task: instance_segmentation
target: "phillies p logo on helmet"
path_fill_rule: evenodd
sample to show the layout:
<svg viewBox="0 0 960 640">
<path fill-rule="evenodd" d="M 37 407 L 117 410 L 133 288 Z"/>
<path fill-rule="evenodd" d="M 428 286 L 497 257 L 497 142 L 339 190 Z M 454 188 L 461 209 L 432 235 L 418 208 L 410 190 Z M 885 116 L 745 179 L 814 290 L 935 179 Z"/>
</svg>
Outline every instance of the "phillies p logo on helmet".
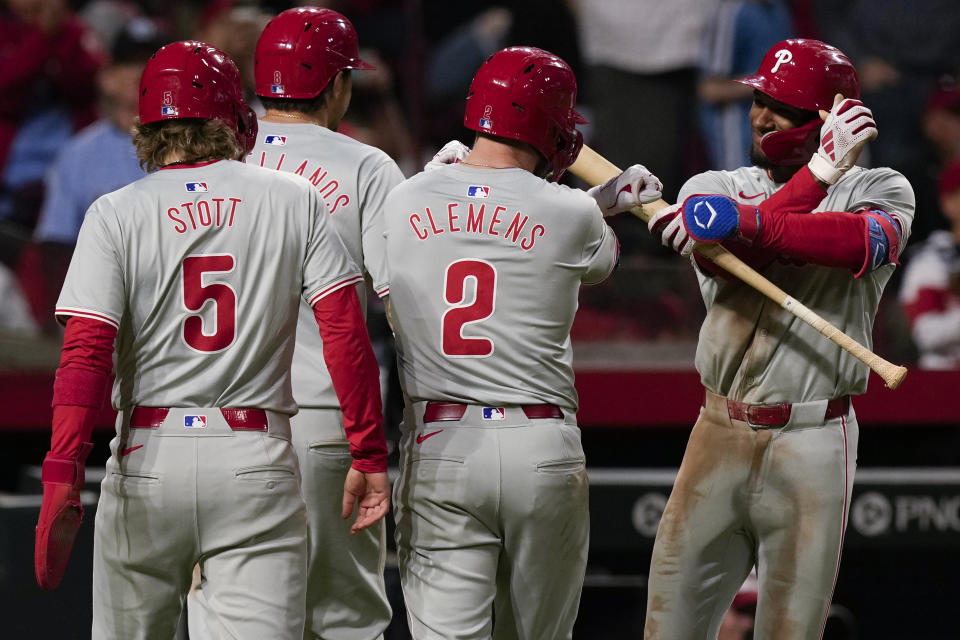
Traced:
<svg viewBox="0 0 960 640">
<path fill-rule="evenodd" d="M 778 69 L 784 64 L 791 62 L 793 58 L 793 55 L 791 51 L 787 49 L 780 49 L 775 54 L 776 62 L 771 69 L 771 73 L 777 73 Z"/>
</svg>

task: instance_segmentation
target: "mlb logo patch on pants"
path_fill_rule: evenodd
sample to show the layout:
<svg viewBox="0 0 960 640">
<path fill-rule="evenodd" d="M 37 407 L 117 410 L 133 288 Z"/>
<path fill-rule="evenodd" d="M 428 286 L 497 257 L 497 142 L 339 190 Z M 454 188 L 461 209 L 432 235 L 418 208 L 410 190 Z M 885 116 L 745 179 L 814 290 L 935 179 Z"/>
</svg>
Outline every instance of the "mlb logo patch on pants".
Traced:
<svg viewBox="0 0 960 640">
<path fill-rule="evenodd" d="M 202 415 L 185 415 L 183 419 L 185 428 L 206 428 L 207 424 L 206 416 Z"/>
<path fill-rule="evenodd" d="M 482 416 L 484 420 L 505 420 L 505 410 L 501 407 L 484 407 L 482 410 Z"/>
</svg>

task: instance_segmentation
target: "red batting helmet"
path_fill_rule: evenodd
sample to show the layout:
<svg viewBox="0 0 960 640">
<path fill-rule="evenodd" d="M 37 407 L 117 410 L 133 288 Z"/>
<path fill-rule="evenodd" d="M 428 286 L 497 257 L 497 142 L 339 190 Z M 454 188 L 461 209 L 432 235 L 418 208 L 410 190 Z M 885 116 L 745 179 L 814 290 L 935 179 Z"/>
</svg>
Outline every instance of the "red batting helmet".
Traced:
<svg viewBox="0 0 960 640">
<path fill-rule="evenodd" d="M 256 115 L 243 98 L 241 77 L 234 62 L 222 51 L 206 43 L 195 41 L 180 41 L 161 47 L 147 62 L 140 83 L 139 118 L 141 124 L 180 118 L 219 119 L 235 131 L 245 154 L 253 148 L 257 133 Z"/>
<path fill-rule="evenodd" d="M 849 58 L 838 49 L 821 41 L 810 39 L 787 39 L 769 48 L 755 74 L 736 81 L 752 87 L 787 105 L 813 112 L 832 109 L 835 94 L 841 94 L 846 98 L 859 98 L 860 92 L 856 70 Z M 816 117 L 803 126 L 786 131 L 767 134 L 760 144 L 768 158 L 777 164 L 801 164 L 807 161 L 816 148 L 821 121 Z"/>
<path fill-rule="evenodd" d="M 310 7 L 301 7 L 284 11 L 270 21 L 259 38 L 255 54 L 255 82 L 257 95 L 270 98 L 307 99 L 316 97 L 339 71 L 346 69 L 370 70 L 376 68 L 359 58 L 357 33 L 349 20 L 341 14 L 331 9 Z"/>
<path fill-rule="evenodd" d="M 470 85 L 464 117 L 464 126 L 475 131 L 529 143 L 542 154 L 551 167 L 553 180 L 558 180 L 566 169 L 574 162 L 582 147 L 582 135 L 575 126 L 587 122 L 574 108 L 577 90 L 576 80 L 570 67 L 559 57 L 546 51 L 531 47 L 511 47 L 493 54 L 481 66 Z"/>
</svg>

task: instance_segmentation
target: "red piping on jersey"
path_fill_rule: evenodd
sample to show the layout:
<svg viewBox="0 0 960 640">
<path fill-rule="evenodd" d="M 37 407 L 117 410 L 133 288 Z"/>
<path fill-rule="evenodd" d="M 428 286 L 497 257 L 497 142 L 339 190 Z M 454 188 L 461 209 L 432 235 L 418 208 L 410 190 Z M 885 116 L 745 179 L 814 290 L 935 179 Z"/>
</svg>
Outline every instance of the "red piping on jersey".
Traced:
<svg viewBox="0 0 960 640">
<path fill-rule="evenodd" d="M 379 367 L 372 349 L 356 290 L 352 287 L 342 286 L 336 290 L 315 302 L 313 307 L 323 344 L 323 356 L 344 415 L 344 427 L 354 461 L 353 468 L 364 473 L 387 471 L 387 449 L 382 423 L 382 410 L 379 383 Z"/>
<path fill-rule="evenodd" d="M 159 170 L 163 170 L 186 169 L 204 167 L 225 160 L 224 158 L 207 161 L 205 161 L 189 164 L 177 164 L 167 165 L 159 168 Z"/>
<path fill-rule="evenodd" d="M 55 315 L 57 319 L 61 324 L 66 325 L 71 317 L 81 317 L 87 319 L 96 320 L 110 325 L 118 329 L 119 327 L 119 322 L 107 316 L 91 311 L 82 309 L 65 307 L 55 309 Z"/>
<path fill-rule="evenodd" d="M 310 306 L 314 306 L 318 301 L 334 292 L 347 286 L 348 285 L 357 283 L 363 280 L 363 275 L 356 275 L 350 277 L 345 280 L 330 286 L 314 295 L 309 302 Z"/>
</svg>

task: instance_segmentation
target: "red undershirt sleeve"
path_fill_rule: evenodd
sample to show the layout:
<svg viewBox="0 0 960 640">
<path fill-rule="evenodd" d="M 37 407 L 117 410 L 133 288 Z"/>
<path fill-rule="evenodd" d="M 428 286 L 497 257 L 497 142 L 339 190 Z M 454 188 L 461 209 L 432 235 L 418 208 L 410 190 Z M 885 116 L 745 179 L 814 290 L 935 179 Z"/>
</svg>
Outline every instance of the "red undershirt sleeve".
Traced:
<svg viewBox="0 0 960 640">
<path fill-rule="evenodd" d="M 76 458 L 85 444 L 90 440 L 95 421 L 101 410 L 108 392 L 112 370 L 112 358 L 117 329 L 110 324 L 84 317 L 72 316 L 67 322 L 62 350 L 61 360 L 54 383 L 51 452 L 62 457 Z"/>
<path fill-rule="evenodd" d="M 739 235 L 748 244 L 755 248 L 767 250 L 821 266 L 848 268 L 859 277 L 884 262 L 898 263 L 897 257 L 900 232 L 892 218 L 884 213 L 868 209 L 855 212 L 840 211 L 811 213 L 827 194 L 813 178 L 805 166 L 779 190 L 758 206 L 739 204 L 741 222 Z M 884 251 L 883 260 L 878 260 L 873 254 L 877 248 L 878 242 Z"/>
<path fill-rule="evenodd" d="M 379 368 L 369 340 L 355 287 L 343 287 L 319 299 L 313 306 L 323 344 L 324 358 L 344 415 L 344 425 L 353 459 L 353 468 L 366 473 L 387 471 L 387 451 L 385 437 L 382 427 L 382 409 L 379 385 Z"/>
</svg>

